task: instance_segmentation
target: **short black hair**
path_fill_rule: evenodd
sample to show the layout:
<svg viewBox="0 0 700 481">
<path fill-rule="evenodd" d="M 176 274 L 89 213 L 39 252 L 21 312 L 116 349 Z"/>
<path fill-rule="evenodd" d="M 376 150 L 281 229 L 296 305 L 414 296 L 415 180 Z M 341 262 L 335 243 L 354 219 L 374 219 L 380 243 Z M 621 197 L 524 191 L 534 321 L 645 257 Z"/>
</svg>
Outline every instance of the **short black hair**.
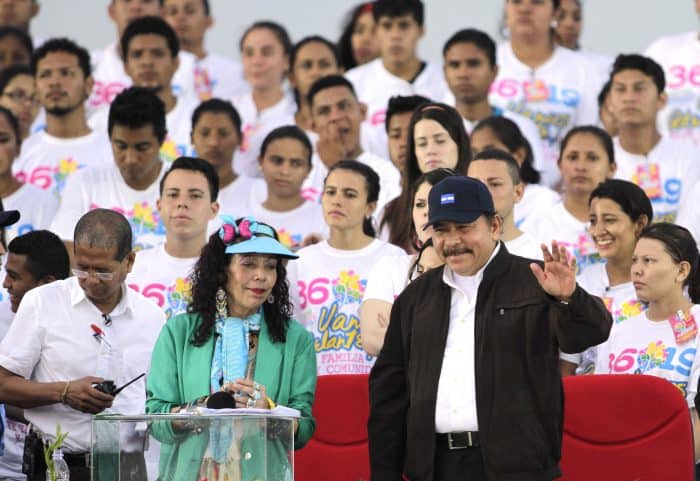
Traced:
<svg viewBox="0 0 700 481">
<path fill-rule="evenodd" d="M 21 75 L 28 75 L 33 77 L 33 73 L 29 66 L 19 65 L 14 65 L 0 71 L 0 94 L 4 93 L 7 86 L 16 76 Z"/>
<path fill-rule="evenodd" d="M 226 114 L 232 122 L 239 137 L 241 136 L 241 129 L 242 121 L 239 113 L 230 101 L 224 100 L 217 98 L 213 98 L 204 101 L 199 104 L 192 113 L 191 124 L 192 131 L 194 131 L 197 123 L 203 114 L 208 113 L 217 113 Z"/>
<path fill-rule="evenodd" d="M 52 38 L 43 43 L 40 47 L 35 50 L 32 57 L 31 68 L 32 74 L 36 76 L 38 62 L 50 53 L 59 52 L 64 52 L 75 55 L 78 59 L 78 63 L 86 79 L 92 74 L 90 54 L 87 50 L 68 38 Z"/>
<path fill-rule="evenodd" d="M 560 153 L 558 162 L 561 162 L 566 148 L 570 140 L 575 136 L 581 134 L 587 134 L 595 136 L 605 151 L 609 161 L 609 165 L 615 164 L 615 154 L 614 145 L 611 136 L 603 129 L 594 125 L 583 125 L 581 126 L 577 126 L 569 130 L 561 142 L 560 147 Z"/>
<path fill-rule="evenodd" d="M 307 95 L 307 100 L 310 106 L 313 106 L 313 102 L 314 98 L 319 92 L 329 88 L 337 87 L 339 86 L 346 87 L 351 91 L 353 96 L 357 99 L 357 95 L 353 85 L 348 79 L 341 75 L 329 75 L 318 79 L 312 84 Z"/>
<path fill-rule="evenodd" d="M 412 113 L 417 107 L 430 102 L 429 98 L 419 95 L 402 96 L 394 96 L 389 99 L 387 109 L 385 116 L 385 129 L 388 133 L 391 118 L 395 115 L 405 113 Z"/>
<path fill-rule="evenodd" d="M 508 169 L 509 176 L 512 180 L 514 185 L 521 184 L 520 167 L 517 161 L 510 153 L 500 149 L 493 148 L 489 148 L 483 150 L 473 157 L 472 162 L 477 161 L 500 161 L 505 163 Z"/>
<path fill-rule="evenodd" d="M 180 48 L 179 41 L 175 32 L 171 26 L 159 16 L 145 16 L 133 20 L 128 24 L 123 33 L 120 40 L 120 47 L 124 59 L 128 59 L 128 51 L 131 40 L 136 36 L 140 35 L 151 34 L 159 35 L 165 39 L 171 54 L 173 58 L 177 56 Z"/>
<path fill-rule="evenodd" d="M 219 191 L 219 177 L 213 166 L 205 160 L 197 157 L 189 157 L 183 156 L 177 158 L 163 176 L 159 184 L 159 190 L 160 196 L 162 196 L 165 182 L 170 173 L 176 170 L 185 170 L 202 173 L 206 179 L 210 192 L 210 201 L 214 203 L 217 199 Z"/>
<path fill-rule="evenodd" d="M 25 31 L 17 27 L 9 25 L 0 26 L 0 40 L 6 37 L 11 36 L 15 37 L 23 46 L 27 52 L 30 58 L 31 58 L 34 52 L 34 48 L 33 41 L 30 35 Z"/>
<path fill-rule="evenodd" d="M 270 143 L 279 139 L 290 138 L 296 140 L 306 149 L 307 153 L 306 161 L 311 169 L 312 165 L 312 160 L 313 148 L 307 134 L 302 129 L 295 125 L 283 125 L 272 130 L 264 139 L 260 148 L 260 158 L 263 158 Z"/>
<path fill-rule="evenodd" d="M 372 11 L 375 22 L 378 22 L 381 17 L 388 17 L 392 18 L 407 15 L 411 15 L 418 24 L 418 25 L 423 26 L 424 22 L 424 7 L 422 1 L 418 0 L 377 0 Z"/>
<path fill-rule="evenodd" d="M 635 223 L 642 215 L 646 216 L 647 223 L 651 222 L 653 218 L 653 208 L 650 200 L 643 189 L 634 183 L 625 180 L 617 179 L 609 179 L 599 184 L 591 193 L 589 197 L 589 207 L 593 198 L 601 198 L 610 199 L 620 206 L 621 210 Z"/>
<path fill-rule="evenodd" d="M 303 38 L 294 44 L 291 50 L 290 57 L 290 69 L 293 69 L 299 50 L 307 44 L 316 42 L 325 45 L 331 52 L 336 63 L 339 68 L 341 67 L 341 58 L 337 47 L 334 43 L 322 36 L 318 35 L 311 35 Z"/>
<path fill-rule="evenodd" d="M 496 44 L 490 36 L 484 32 L 473 28 L 469 28 L 460 30 L 452 35 L 445 43 L 442 51 L 443 57 L 444 57 L 449 49 L 456 44 L 466 43 L 474 45 L 485 54 L 492 68 L 496 65 Z"/>
<path fill-rule="evenodd" d="M 108 133 L 110 138 L 115 125 L 122 125 L 132 129 L 137 129 L 151 124 L 155 134 L 160 144 L 164 141 L 167 133 L 165 106 L 155 93 L 148 89 L 139 87 L 129 87 L 116 96 L 109 109 L 108 122 Z"/>
<path fill-rule="evenodd" d="M 75 227 L 73 239 L 74 248 L 79 244 L 91 247 L 96 247 L 108 249 L 116 246 L 116 251 L 114 259 L 121 262 L 132 250 L 133 234 L 128 220 L 122 214 L 109 209 L 99 208 L 90 211 L 83 215 L 78 221 Z"/>
<path fill-rule="evenodd" d="M 292 43 L 289 35 L 286 29 L 278 23 L 272 21 L 264 20 L 262 21 L 258 21 L 254 23 L 245 30 L 239 41 L 239 50 L 243 50 L 244 41 L 248 34 L 254 30 L 261 29 L 266 29 L 271 31 L 283 47 L 283 52 L 286 56 L 290 55 L 292 48 Z"/>
<path fill-rule="evenodd" d="M 664 91 L 666 83 L 663 68 L 655 61 L 649 57 L 637 54 L 619 54 L 616 58 L 613 64 L 610 75 L 610 81 L 612 82 L 616 74 L 625 70 L 634 70 L 638 71 L 652 79 L 657 88 L 658 94 Z"/>
<path fill-rule="evenodd" d="M 25 267 L 36 283 L 50 277 L 59 280 L 69 277 L 70 273 L 70 264 L 68 252 L 62 240 L 55 234 L 47 230 L 35 230 L 14 238 L 8 245 L 8 252 L 13 254 L 26 256 Z"/>
</svg>

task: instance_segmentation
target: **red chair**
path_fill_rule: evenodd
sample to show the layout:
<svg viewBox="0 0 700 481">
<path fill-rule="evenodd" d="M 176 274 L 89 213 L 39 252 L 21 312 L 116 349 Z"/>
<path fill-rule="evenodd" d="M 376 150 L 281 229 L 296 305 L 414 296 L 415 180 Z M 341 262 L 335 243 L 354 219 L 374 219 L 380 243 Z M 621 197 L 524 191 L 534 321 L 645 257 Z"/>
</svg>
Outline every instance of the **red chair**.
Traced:
<svg viewBox="0 0 700 481">
<path fill-rule="evenodd" d="M 561 466 L 563 474 L 562 481 L 694 481 L 693 436 L 688 405 L 677 387 L 665 380 L 657 377 L 640 375 L 595 375 L 564 378 L 565 403 L 564 418 L 564 433 Z"/>
<path fill-rule="evenodd" d="M 369 413 L 368 375 L 329 375 L 318 377 L 313 413 L 316 420 L 316 429 L 314 435 L 304 448 L 295 452 L 294 467 L 296 481 L 369 481 L 369 461 L 367 425 Z"/>
</svg>

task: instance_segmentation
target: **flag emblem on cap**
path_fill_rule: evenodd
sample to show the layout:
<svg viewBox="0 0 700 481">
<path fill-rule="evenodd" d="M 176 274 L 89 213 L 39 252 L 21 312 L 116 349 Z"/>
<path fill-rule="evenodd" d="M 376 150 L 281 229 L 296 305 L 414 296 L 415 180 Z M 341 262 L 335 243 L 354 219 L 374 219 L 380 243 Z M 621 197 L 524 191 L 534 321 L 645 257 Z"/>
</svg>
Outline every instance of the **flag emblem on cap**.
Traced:
<svg viewBox="0 0 700 481">
<path fill-rule="evenodd" d="M 455 202 L 455 198 L 454 193 L 445 193 L 447 194 L 442 194 L 440 200 L 441 205 L 450 204 L 454 204 Z"/>
</svg>

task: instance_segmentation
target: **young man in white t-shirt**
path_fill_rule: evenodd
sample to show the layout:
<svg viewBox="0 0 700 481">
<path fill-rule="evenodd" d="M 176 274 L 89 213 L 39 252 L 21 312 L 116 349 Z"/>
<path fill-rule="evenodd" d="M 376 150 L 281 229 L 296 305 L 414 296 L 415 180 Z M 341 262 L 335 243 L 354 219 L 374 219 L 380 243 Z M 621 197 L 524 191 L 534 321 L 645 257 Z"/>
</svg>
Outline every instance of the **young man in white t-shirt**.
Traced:
<svg viewBox="0 0 700 481">
<path fill-rule="evenodd" d="M 475 156 L 469 164 L 467 175 L 477 179 L 486 185 L 493 199 L 497 214 L 502 218 L 502 227 L 501 238 L 509 253 L 527 258 L 542 260 L 542 251 L 540 245 L 531 235 L 521 231 L 516 227 L 514 217 L 514 206 L 523 198 L 524 186 L 521 181 L 518 162 L 507 152 L 496 149 L 486 149 Z"/>
<path fill-rule="evenodd" d="M 166 135 L 164 103 L 152 92 L 144 88 L 132 87 L 117 95 L 110 108 L 108 126 L 114 161 L 111 165 L 78 173 L 69 182 L 57 214 L 50 228 L 65 241 L 72 241 L 75 224 L 85 212 L 97 208 L 107 208 L 121 213 L 128 219 L 133 231 L 135 250 L 159 245 L 165 240 L 165 228 L 159 215 L 156 204 L 159 197 L 159 180 L 165 172 L 165 167 L 158 154 L 160 146 Z"/>
<path fill-rule="evenodd" d="M 657 114 L 666 105 L 667 97 L 664 91 L 666 77 L 661 67 L 651 58 L 633 54 L 617 56 L 610 76 L 611 84 L 609 107 L 618 124 L 619 134 L 615 139 L 615 159 L 617 166 L 615 177 L 633 182 L 641 187 L 652 202 L 655 221 L 674 222 L 680 205 L 700 175 L 698 155 L 691 143 L 662 136 L 657 127 Z"/>
<path fill-rule="evenodd" d="M 193 54 L 196 58 L 195 73 L 195 87 L 198 98 L 203 101 L 214 97 L 218 98 L 227 99 L 246 93 L 249 88 L 245 81 L 240 63 L 218 54 L 205 51 L 205 34 L 212 26 L 214 21 L 209 0 L 164 0 L 163 5 L 163 17 L 171 26 L 177 34 L 182 50 Z"/>
<path fill-rule="evenodd" d="M 33 288 L 59 280 L 67 278 L 70 274 L 69 256 L 64 245 L 56 235 L 46 230 L 35 230 L 14 239 L 8 244 L 5 266 L 5 275 L 2 286 L 9 297 L 11 312 L 10 319 L 3 319 L 0 328 L 0 340 L 4 337 L 25 294 Z M 25 438 L 28 428 L 26 420 L 21 409 L 6 404 L 7 422 L 3 435 L 4 452 L 0 459 L 0 479 L 7 480 L 23 479 L 22 468 L 22 458 Z"/>
<path fill-rule="evenodd" d="M 376 36 L 380 49 L 380 57 L 366 64 L 354 68 L 347 72 L 346 76 L 352 83 L 359 99 L 368 106 L 366 121 L 370 138 L 364 141 L 370 151 L 382 157 L 389 158 L 386 148 L 385 115 L 389 98 L 396 95 L 422 95 L 434 101 L 441 101 L 447 92 L 447 88 L 442 71 L 439 65 L 421 60 L 418 56 L 418 43 L 425 33 L 424 24 L 424 4 L 419 0 L 408 2 L 401 0 L 380 0 L 373 3 L 372 13 L 376 24 Z"/>
<path fill-rule="evenodd" d="M 476 29 L 464 29 L 453 34 L 446 42 L 443 48 L 444 74 L 449 90 L 444 103 L 454 106 L 463 118 L 465 128 L 469 134 L 478 122 L 490 116 L 504 116 L 515 122 L 531 146 L 535 168 L 539 170 L 545 167 L 542 150 L 542 143 L 537 126 L 533 121 L 521 115 L 492 105 L 489 101 L 489 91 L 498 73 L 498 67 L 496 63 L 496 45 L 489 35 Z"/>
<path fill-rule="evenodd" d="M 108 14 L 116 28 L 117 40 L 111 43 L 101 50 L 92 52 L 94 70 L 95 88 L 87 107 L 93 112 L 102 107 L 107 107 L 118 93 L 131 85 L 131 80 L 124 69 L 123 60 L 123 55 L 119 41 L 128 24 L 134 20 L 146 16 L 160 16 L 162 12 L 162 0 L 109 0 Z M 194 84 L 195 56 L 188 52 L 180 51 L 178 55 L 180 61 L 180 65 L 174 77 L 173 88 L 177 95 L 187 95 L 196 97 Z"/>
<path fill-rule="evenodd" d="M 219 179 L 213 167 L 206 161 L 200 158 L 182 157 L 175 160 L 160 182 L 160 197 L 157 202 L 159 214 L 165 228 L 165 242 L 161 245 L 137 252 L 133 269 L 127 278 L 128 286 L 152 300 L 164 310 L 167 319 L 186 311 L 190 298 L 192 270 L 207 240 L 207 225 L 217 215 L 219 208 L 217 201 Z"/>
<path fill-rule="evenodd" d="M 156 93 L 165 106 L 166 114 L 167 136 L 161 145 L 160 154 L 162 160 L 168 163 L 188 153 L 190 149 L 191 114 L 198 103 L 197 99 L 184 94 L 176 95 L 172 85 L 173 77 L 179 66 L 179 43 L 173 29 L 160 17 L 147 16 L 139 18 L 129 23 L 121 38 L 121 48 L 124 55 L 124 67 L 134 86 L 146 88 Z M 109 109 L 104 108 L 90 119 L 91 124 L 105 126 Z"/>
<path fill-rule="evenodd" d="M 359 101 L 352 84 L 341 75 L 331 75 L 317 80 L 310 88 L 308 95 L 311 112 L 313 129 L 320 136 L 315 146 L 316 154 L 312 162 L 312 170 L 303 187 L 305 198 L 318 199 L 321 193 L 327 169 L 342 160 L 356 160 L 369 166 L 379 175 L 381 182 L 379 198 L 375 212 L 379 212 L 386 203 L 400 194 L 400 173 L 389 160 L 363 150 L 361 139 L 361 123 L 366 118 L 367 106 Z"/>
<path fill-rule="evenodd" d="M 86 121 L 85 102 L 93 88 L 89 52 L 66 38 L 49 39 L 36 51 L 32 60 L 32 69 L 35 78 L 37 94 L 46 115 L 46 128 L 28 137 L 23 143 L 20 157 L 13 163 L 13 171 L 20 181 L 29 183 L 51 192 L 60 198 L 68 178 L 78 171 L 110 163 L 111 154 L 106 132 L 91 130 Z"/>
</svg>

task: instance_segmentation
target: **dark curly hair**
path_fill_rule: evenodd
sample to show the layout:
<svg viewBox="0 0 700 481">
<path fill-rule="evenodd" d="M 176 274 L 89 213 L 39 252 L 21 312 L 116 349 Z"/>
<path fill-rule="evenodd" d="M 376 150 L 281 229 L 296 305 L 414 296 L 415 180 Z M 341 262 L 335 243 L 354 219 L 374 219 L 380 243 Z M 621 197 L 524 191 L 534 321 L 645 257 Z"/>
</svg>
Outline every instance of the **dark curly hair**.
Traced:
<svg viewBox="0 0 700 481">
<path fill-rule="evenodd" d="M 234 255 L 225 253 L 225 245 L 217 232 L 210 236 L 208 243 L 203 247 L 200 257 L 194 268 L 192 278 L 192 299 L 187 308 L 188 313 L 197 314 L 199 318 L 199 324 L 190 341 L 194 346 L 201 346 L 212 336 L 217 317 L 216 300 L 216 293 L 220 287 L 224 287 L 228 280 L 228 267 Z M 273 340 L 277 342 L 284 342 L 286 338 L 286 331 L 294 309 L 289 299 L 289 287 L 287 281 L 287 272 L 284 262 L 279 258 L 276 267 L 277 279 L 271 293 L 274 299 L 273 303 L 263 302 L 263 309 L 265 322 Z M 273 229 L 275 239 L 278 239 L 277 232 Z M 268 224 L 257 222 L 271 228 Z M 243 219 L 236 219 L 237 224 Z"/>
</svg>

